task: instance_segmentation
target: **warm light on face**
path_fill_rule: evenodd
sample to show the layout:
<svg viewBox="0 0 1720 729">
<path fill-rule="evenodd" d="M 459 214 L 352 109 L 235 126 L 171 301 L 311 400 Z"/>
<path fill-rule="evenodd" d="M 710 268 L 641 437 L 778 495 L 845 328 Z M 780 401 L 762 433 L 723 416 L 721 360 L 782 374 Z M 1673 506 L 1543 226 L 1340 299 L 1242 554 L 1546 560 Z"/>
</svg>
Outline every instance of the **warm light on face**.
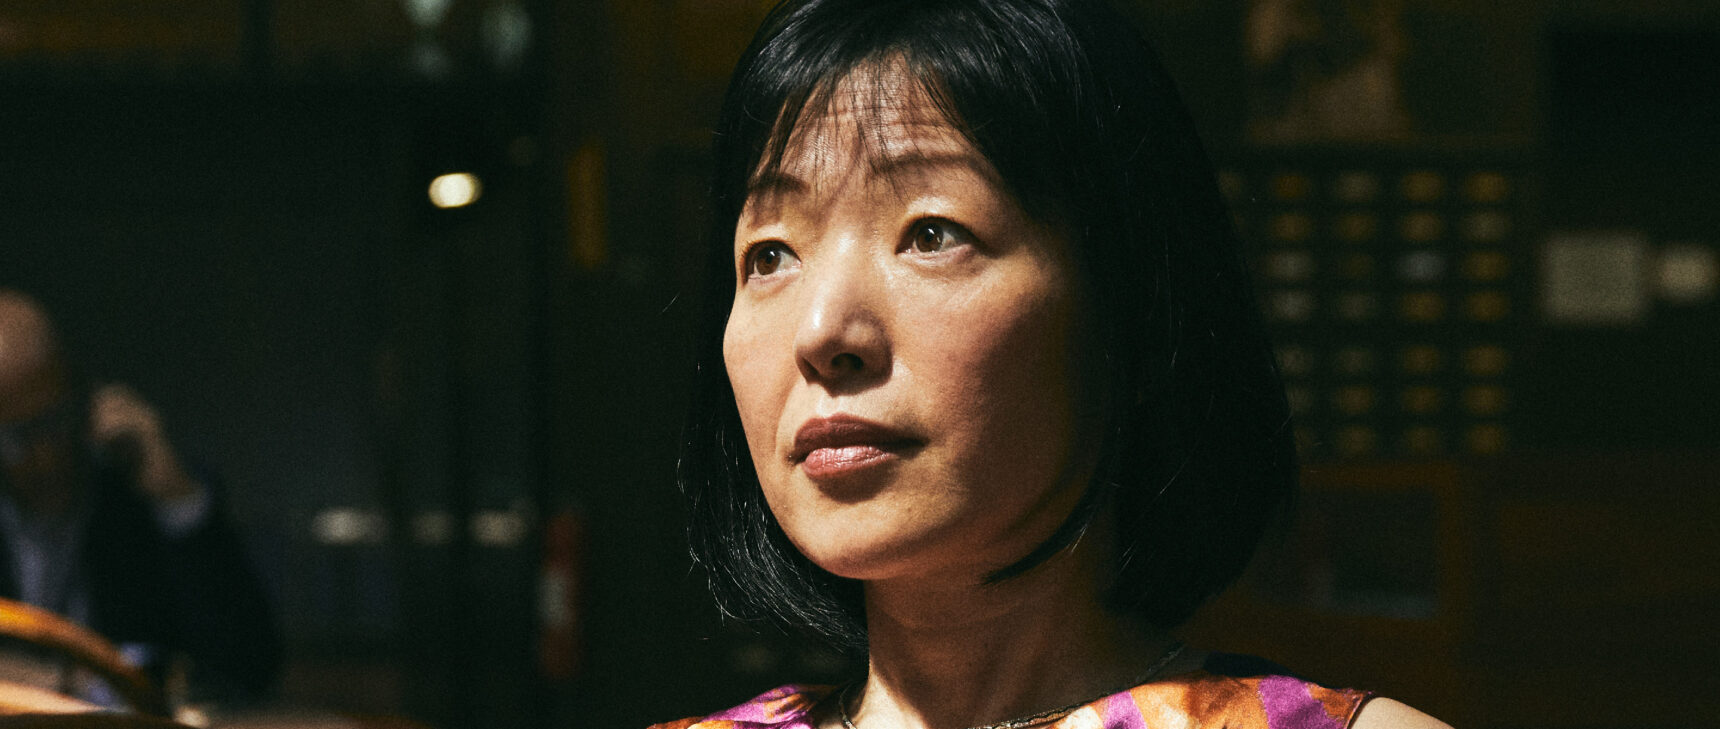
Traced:
<svg viewBox="0 0 1720 729">
<path fill-rule="evenodd" d="M 457 208 L 469 205 L 476 201 L 482 194 L 482 184 L 476 176 L 469 173 L 453 173 L 439 176 L 432 180 L 427 193 L 432 203 L 439 208 Z"/>
<path fill-rule="evenodd" d="M 903 75 L 882 80 L 893 106 L 868 109 L 870 78 L 858 77 L 856 90 L 840 89 L 831 108 L 803 117 L 779 168 L 755 185 L 736 224 L 733 252 L 736 288 L 723 343 L 724 362 L 762 493 L 787 537 L 811 562 L 839 576 L 860 580 L 933 579 L 978 583 L 1043 543 L 1068 516 L 1086 481 L 1075 458 L 1071 330 L 1074 325 L 1074 271 L 1065 237 L 1032 219 L 1002 184 L 989 162 L 952 126 L 926 110 L 935 108 Z"/>
</svg>

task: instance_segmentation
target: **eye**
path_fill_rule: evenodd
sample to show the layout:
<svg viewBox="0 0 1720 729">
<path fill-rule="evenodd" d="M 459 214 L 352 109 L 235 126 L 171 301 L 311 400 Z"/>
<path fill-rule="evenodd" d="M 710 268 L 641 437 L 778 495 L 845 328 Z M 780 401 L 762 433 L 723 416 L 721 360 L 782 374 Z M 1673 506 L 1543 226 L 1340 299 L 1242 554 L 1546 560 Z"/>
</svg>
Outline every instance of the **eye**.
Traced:
<svg viewBox="0 0 1720 729">
<path fill-rule="evenodd" d="M 799 262 L 797 256 L 781 241 L 763 241 L 753 246 L 747 251 L 743 264 L 746 278 L 767 277 L 786 269 L 790 269 Z"/>
<path fill-rule="evenodd" d="M 936 253 L 946 251 L 959 245 L 973 243 L 973 235 L 959 224 L 940 218 L 926 218 L 915 221 L 909 230 L 908 245 L 915 251 L 921 253 Z"/>
</svg>

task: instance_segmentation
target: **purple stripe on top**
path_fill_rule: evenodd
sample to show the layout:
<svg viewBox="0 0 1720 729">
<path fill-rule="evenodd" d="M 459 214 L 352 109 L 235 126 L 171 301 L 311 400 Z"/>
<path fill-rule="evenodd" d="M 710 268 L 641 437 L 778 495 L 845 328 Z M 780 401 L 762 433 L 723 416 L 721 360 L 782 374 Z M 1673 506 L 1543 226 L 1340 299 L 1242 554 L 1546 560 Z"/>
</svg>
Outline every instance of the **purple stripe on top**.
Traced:
<svg viewBox="0 0 1720 729">
<path fill-rule="evenodd" d="M 772 690 L 736 707 L 708 716 L 707 720 L 724 720 L 772 725 L 783 725 L 783 729 L 804 725 L 787 723 L 791 720 L 800 718 L 805 712 L 808 702 L 801 700 L 787 701 L 788 706 L 784 706 L 785 701 L 805 691 L 805 687 L 790 684 Z"/>
<path fill-rule="evenodd" d="M 1126 691 L 1102 699 L 1096 707 L 1102 718 L 1102 724 L 1105 729 L 1148 729 L 1139 709 L 1130 692 Z"/>
<path fill-rule="evenodd" d="M 1321 702 L 1311 696 L 1307 685 L 1303 681 L 1285 676 L 1268 676 L 1259 680 L 1258 693 L 1271 729 L 1345 729 L 1345 720 L 1330 716 Z"/>
</svg>

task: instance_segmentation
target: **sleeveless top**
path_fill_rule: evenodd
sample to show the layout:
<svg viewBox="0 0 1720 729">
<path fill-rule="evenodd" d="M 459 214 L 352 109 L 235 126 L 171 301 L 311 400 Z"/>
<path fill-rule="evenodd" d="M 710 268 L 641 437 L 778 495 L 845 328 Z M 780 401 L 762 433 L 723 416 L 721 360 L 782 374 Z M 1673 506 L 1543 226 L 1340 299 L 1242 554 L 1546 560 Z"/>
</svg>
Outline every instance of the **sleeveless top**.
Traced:
<svg viewBox="0 0 1720 729">
<path fill-rule="evenodd" d="M 1265 660 L 1214 653 L 1199 670 L 1162 679 L 1095 700 L 1048 725 L 1044 729 L 1195 729 L 1201 727 L 1222 727 L 1226 729 L 1347 729 L 1370 693 L 1355 690 L 1327 688 L 1290 675 Z M 774 689 L 733 708 L 707 716 L 654 725 L 648 729 L 811 729 L 809 714 L 835 687 L 789 685 Z"/>
</svg>

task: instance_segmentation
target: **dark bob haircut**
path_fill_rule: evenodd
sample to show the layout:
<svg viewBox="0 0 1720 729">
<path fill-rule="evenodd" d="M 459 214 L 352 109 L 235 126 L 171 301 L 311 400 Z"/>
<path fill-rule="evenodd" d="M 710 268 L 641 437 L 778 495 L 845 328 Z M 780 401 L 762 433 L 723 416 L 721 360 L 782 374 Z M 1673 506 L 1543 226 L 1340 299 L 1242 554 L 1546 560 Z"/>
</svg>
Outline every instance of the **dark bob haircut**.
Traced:
<svg viewBox="0 0 1720 729">
<path fill-rule="evenodd" d="M 691 554 L 706 569 L 719 606 L 730 616 L 806 632 L 836 647 L 864 650 L 865 622 L 860 585 L 816 567 L 795 549 L 773 517 L 756 478 L 722 356 L 723 333 L 734 290 L 731 240 L 753 175 L 779 166 L 798 120 L 820 118 L 845 82 L 884 93 L 891 73 L 918 85 L 943 119 L 989 161 L 1026 212 L 1071 234 L 1091 350 L 1083 385 L 1097 405 L 1085 432 L 1098 439 L 1096 469 L 1082 500 L 1063 526 L 1032 554 L 990 576 L 996 582 L 1027 571 L 1068 546 L 1107 509 L 1116 519 L 1111 607 L 1168 630 L 1241 573 L 1265 531 L 1295 497 L 1297 470 L 1283 391 L 1253 299 L 1233 227 L 1196 133 L 1168 76 L 1131 24 L 1101 0 L 788 0 L 774 9 L 735 69 L 716 130 L 712 237 L 692 413 L 685 430 L 679 480 L 691 506 Z"/>
</svg>

